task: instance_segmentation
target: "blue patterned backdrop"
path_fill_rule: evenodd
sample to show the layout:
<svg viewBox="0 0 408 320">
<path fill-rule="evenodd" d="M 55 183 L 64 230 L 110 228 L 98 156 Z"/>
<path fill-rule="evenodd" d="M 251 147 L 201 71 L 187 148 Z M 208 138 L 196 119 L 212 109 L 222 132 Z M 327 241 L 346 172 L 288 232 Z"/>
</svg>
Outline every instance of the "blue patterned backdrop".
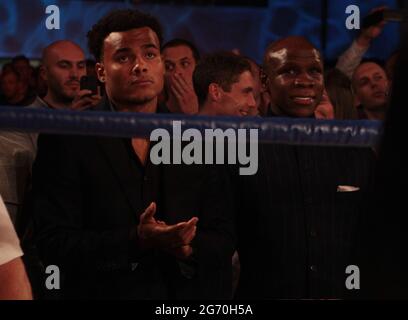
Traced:
<svg viewBox="0 0 408 320">
<path fill-rule="evenodd" d="M 322 48 L 321 29 L 321 0 L 268 0 L 268 7 L 254 7 L 184 6 L 149 4 L 149 0 L 136 7 L 156 15 L 164 26 L 166 40 L 175 37 L 184 37 L 196 43 L 200 50 L 204 53 L 219 49 L 226 50 L 237 48 L 244 54 L 261 62 L 263 51 L 269 42 L 285 35 L 303 35 L 309 38 L 317 47 Z M 112 9 L 118 8 L 135 7 L 128 1 L 99 1 L 95 0 L 79 1 L 57 0 L 0 0 L 0 57 L 9 57 L 22 53 L 31 58 L 38 58 L 43 47 L 53 41 L 60 39 L 71 39 L 86 49 L 86 33 L 98 19 Z M 378 0 L 362 1 L 328 0 L 327 36 L 326 40 L 326 59 L 334 60 L 350 44 L 355 34 L 345 28 L 345 9 L 350 3 L 360 6 L 362 14 L 366 14 L 372 7 L 385 4 L 392 8 L 397 8 L 397 0 Z M 367 56 L 385 58 L 395 49 L 398 39 L 398 23 L 388 24 L 380 38 L 376 40 Z M 47 30 L 45 26 L 45 7 L 50 4 L 56 4 L 60 7 L 61 30 Z"/>
</svg>

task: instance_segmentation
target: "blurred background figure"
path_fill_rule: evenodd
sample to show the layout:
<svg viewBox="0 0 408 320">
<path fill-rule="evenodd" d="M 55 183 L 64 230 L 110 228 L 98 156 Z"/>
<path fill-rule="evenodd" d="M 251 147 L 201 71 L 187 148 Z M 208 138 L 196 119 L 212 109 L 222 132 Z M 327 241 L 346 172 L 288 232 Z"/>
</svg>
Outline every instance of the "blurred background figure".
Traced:
<svg viewBox="0 0 408 320">
<path fill-rule="evenodd" d="M 314 117 L 317 119 L 321 119 L 330 120 L 334 119 L 334 108 L 329 97 L 328 96 L 326 90 L 324 90 L 322 96 L 322 98 L 320 102 L 317 106 L 314 112 Z"/>
<path fill-rule="evenodd" d="M 31 300 L 32 298 L 31 287 L 21 257 L 23 253 L 20 247 L 19 240 L 13 226 L 2 199 L 0 195 L 0 275 L 0 300 Z"/>
<path fill-rule="evenodd" d="M 354 105 L 354 98 L 351 86 L 351 81 L 346 75 L 336 68 L 334 68 L 326 73 L 325 78 L 325 84 L 326 92 L 331 103 L 333 107 L 334 115 L 334 119 L 343 120 L 357 120 L 357 111 Z"/>
<path fill-rule="evenodd" d="M 14 68 L 15 67 L 10 66 L 5 70 L 1 73 L 0 80 L 0 85 L 2 94 L 0 98 L 0 105 L 7 106 L 25 106 L 31 104 L 35 97 L 29 95 L 31 94 L 27 91 L 27 85 L 23 83 L 21 76 Z"/>
<path fill-rule="evenodd" d="M 18 73 L 12 67 L 5 70 L 1 73 L 0 83 L 2 95 L 0 99 L 0 105 L 12 105 L 19 104 L 23 97 L 21 95 L 19 89 L 19 85 L 20 77 Z"/>
<path fill-rule="evenodd" d="M 388 104 L 389 90 L 389 82 L 385 71 L 381 65 L 373 61 L 367 61 L 360 64 L 353 73 L 352 80 L 352 86 L 355 93 L 355 103 L 358 107 L 358 115 L 360 119 L 379 120 L 384 120 Z"/>
<path fill-rule="evenodd" d="M 200 58 L 198 50 L 194 44 L 184 39 L 173 39 L 162 46 L 162 54 L 165 65 L 165 104 L 160 107 L 161 111 L 175 113 L 196 114 L 198 111 L 198 102 L 193 85 L 193 73 Z"/>
<path fill-rule="evenodd" d="M 32 70 L 29 59 L 23 55 L 18 55 L 12 59 L 12 64 L 15 69 L 19 74 L 22 82 L 29 84 L 32 76 Z"/>
<path fill-rule="evenodd" d="M 34 68 L 30 65 L 30 61 L 26 56 L 22 55 L 17 55 L 19 56 L 14 57 L 11 62 L 14 68 L 20 76 L 20 91 L 22 96 L 24 96 L 26 103 L 22 104 L 25 105 L 29 104 L 34 101 L 36 94 L 35 80 L 33 74 Z"/>
<path fill-rule="evenodd" d="M 36 91 L 38 97 L 43 98 L 47 94 L 48 86 L 45 80 L 41 75 L 41 66 L 35 68 L 33 74 L 33 78 L 35 79 L 35 83 Z"/>
<path fill-rule="evenodd" d="M 256 103 L 256 108 L 251 108 L 249 114 L 251 116 L 257 116 L 255 115 L 265 116 L 267 113 L 267 109 L 270 102 L 269 95 L 267 89 L 266 84 L 264 80 L 265 76 L 260 65 L 259 65 L 252 59 L 248 57 L 244 57 L 249 63 L 251 67 L 251 72 L 255 82 L 254 85 L 254 95 Z"/>
<path fill-rule="evenodd" d="M 11 62 L 7 62 L 9 63 L 5 63 L 2 68 L 1 72 L 4 73 L 8 71 L 15 71 L 15 70 Z"/>
<path fill-rule="evenodd" d="M 348 77 L 351 78 L 356 69 L 360 64 L 364 56 L 367 52 L 371 46 L 373 41 L 381 35 L 387 22 L 385 20 L 366 28 L 362 28 L 358 35 L 349 48 L 339 57 L 337 63 L 335 67 Z M 384 6 L 380 6 L 382 7 L 377 7 L 371 10 L 370 14 L 375 12 L 382 11 L 388 8 Z"/>
</svg>

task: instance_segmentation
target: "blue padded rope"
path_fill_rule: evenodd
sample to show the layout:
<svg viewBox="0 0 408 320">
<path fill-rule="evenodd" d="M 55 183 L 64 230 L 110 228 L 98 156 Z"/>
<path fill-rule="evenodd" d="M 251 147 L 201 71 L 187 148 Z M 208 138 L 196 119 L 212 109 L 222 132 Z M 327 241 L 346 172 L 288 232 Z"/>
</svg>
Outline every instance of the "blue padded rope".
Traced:
<svg viewBox="0 0 408 320">
<path fill-rule="evenodd" d="M 196 116 L 168 114 L 149 114 L 118 112 L 55 110 L 38 109 L 15 107 L 0 107 L 0 130 L 14 130 L 30 132 L 39 132 L 65 134 L 92 135 L 119 137 L 149 137 L 152 130 L 159 128 L 168 130 L 171 135 L 172 133 L 174 119 L 181 121 L 182 129 L 196 128 L 204 135 L 204 129 L 258 129 L 258 138 L 260 142 L 287 144 L 316 145 L 349 146 L 369 147 L 367 146 L 376 146 L 382 133 L 382 123 L 378 121 L 359 120 L 347 121 L 283 118 L 237 117 L 222 117 Z"/>
</svg>

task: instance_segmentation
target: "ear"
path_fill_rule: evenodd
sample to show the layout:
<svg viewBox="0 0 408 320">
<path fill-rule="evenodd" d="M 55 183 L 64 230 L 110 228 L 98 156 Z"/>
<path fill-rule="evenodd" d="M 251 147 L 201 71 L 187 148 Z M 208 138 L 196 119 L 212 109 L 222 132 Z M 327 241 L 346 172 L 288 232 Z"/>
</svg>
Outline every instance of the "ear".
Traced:
<svg viewBox="0 0 408 320">
<path fill-rule="evenodd" d="M 105 83 L 106 79 L 106 77 L 104 65 L 102 62 L 98 62 L 97 64 L 96 62 L 95 68 L 97 76 L 100 82 Z"/>
<path fill-rule="evenodd" d="M 222 95 L 221 92 L 222 89 L 220 88 L 218 84 L 214 83 L 211 83 L 208 88 L 208 98 L 212 101 L 218 101 L 220 100 Z"/>
</svg>

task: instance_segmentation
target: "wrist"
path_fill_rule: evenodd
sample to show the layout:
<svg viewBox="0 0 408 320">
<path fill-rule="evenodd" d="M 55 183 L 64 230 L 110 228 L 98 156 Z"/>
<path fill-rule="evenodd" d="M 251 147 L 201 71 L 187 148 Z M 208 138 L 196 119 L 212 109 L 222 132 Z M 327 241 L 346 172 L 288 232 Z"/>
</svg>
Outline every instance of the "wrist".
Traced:
<svg viewBox="0 0 408 320">
<path fill-rule="evenodd" d="M 370 46 L 372 39 L 372 38 L 366 35 L 360 35 L 356 40 L 356 42 L 360 47 L 367 48 Z"/>
</svg>

